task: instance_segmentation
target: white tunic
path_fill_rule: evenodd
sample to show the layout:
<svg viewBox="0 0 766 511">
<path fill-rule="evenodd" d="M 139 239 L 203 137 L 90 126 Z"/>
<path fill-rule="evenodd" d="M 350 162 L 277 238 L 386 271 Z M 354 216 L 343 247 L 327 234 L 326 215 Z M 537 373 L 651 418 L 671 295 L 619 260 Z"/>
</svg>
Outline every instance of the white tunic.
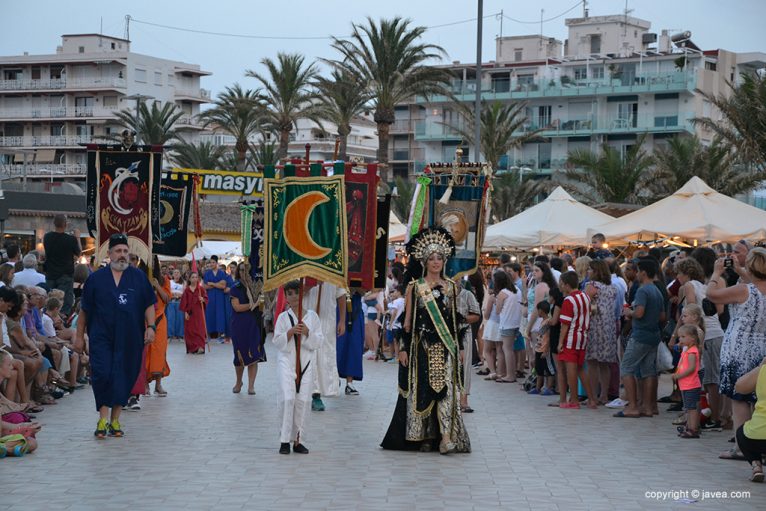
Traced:
<svg viewBox="0 0 766 511">
<path fill-rule="evenodd" d="M 280 437 L 280 443 L 297 442 L 303 435 L 306 412 L 310 405 L 311 393 L 313 389 L 314 357 L 314 352 L 323 342 L 323 334 L 320 325 L 320 321 L 315 312 L 309 310 L 304 314 L 303 323 L 309 328 L 309 335 L 302 337 L 300 359 L 304 372 L 299 392 L 296 392 L 296 349 L 295 342 L 293 337 L 288 338 L 287 333 L 293 326 L 298 324 L 296 315 L 292 310 L 288 309 L 280 315 L 276 323 L 272 341 L 278 350 L 277 357 L 277 372 L 279 388 L 277 397 L 278 411 L 281 420 Z"/>
<path fill-rule="evenodd" d="M 316 357 L 313 387 L 312 391 L 328 397 L 339 395 L 339 391 L 336 352 L 337 330 L 337 299 L 345 295 L 345 290 L 329 283 L 320 283 L 304 292 L 303 305 L 304 311 L 312 311 L 317 312 L 320 319 L 323 336 L 323 341 L 315 353 Z"/>
</svg>

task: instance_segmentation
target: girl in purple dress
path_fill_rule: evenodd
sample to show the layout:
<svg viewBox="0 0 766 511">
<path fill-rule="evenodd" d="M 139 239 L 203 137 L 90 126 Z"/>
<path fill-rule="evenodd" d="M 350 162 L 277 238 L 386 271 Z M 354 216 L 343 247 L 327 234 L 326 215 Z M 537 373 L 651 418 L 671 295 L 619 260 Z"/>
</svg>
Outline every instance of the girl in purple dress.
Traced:
<svg viewBox="0 0 766 511">
<path fill-rule="evenodd" d="M 248 370 L 248 395 L 255 395 L 254 384 L 257 373 L 257 363 L 266 361 L 266 356 L 264 348 L 265 335 L 264 335 L 262 314 L 257 303 L 257 297 L 249 296 L 247 283 L 250 283 L 249 264 L 242 263 L 237 266 L 235 274 L 236 282 L 230 292 L 231 305 L 233 310 L 230 327 L 233 344 L 236 383 L 232 390 L 235 393 L 240 393 L 243 383 L 243 374 L 246 366 Z"/>
</svg>

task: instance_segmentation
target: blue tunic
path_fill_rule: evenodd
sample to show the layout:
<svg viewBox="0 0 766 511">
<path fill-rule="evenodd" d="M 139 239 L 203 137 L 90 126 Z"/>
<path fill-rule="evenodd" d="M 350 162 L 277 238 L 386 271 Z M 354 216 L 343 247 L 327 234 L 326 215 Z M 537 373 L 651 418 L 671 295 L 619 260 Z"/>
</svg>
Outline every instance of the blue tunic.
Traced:
<svg viewBox="0 0 766 511">
<path fill-rule="evenodd" d="M 207 306 L 205 315 L 207 331 L 210 334 L 216 333 L 223 335 L 227 331 L 226 322 L 226 302 L 229 298 L 222 289 L 213 288 L 206 289 L 209 301 Z M 212 270 L 206 270 L 203 279 L 204 283 L 209 284 L 214 284 L 220 281 L 226 281 L 229 286 L 230 278 L 220 267 L 215 274 Z"/>
<path fill-rule="evenodd" d="M 351 377 L 355 380 L 363 380 L 363 360 L 364 338 L 365 334 L 364 325 L 364 317 L 362 312 L 361 295 L 355 292 L 352 298 L 352 310 L 350 314 L 347 313 L 347 318 L 346 331 L 344 335 L 337 337 L 336 352 L 336 358 L 339 376 L 342 378 Z"/>
<path fill-rule="evenodd" d="M 91 381 L 97 408 L 125 405 L 139 374 L 144 350 L 145 310 L 156 302 L 156 297 L 147 277 L 142 271 L 129 266 L 123 273 L 117 287 L 110 268 L 105 267 L 91 274 L 84 285 L 80 308 L 87 314 L 87 331 L 89 338 Z"/>
</svg>

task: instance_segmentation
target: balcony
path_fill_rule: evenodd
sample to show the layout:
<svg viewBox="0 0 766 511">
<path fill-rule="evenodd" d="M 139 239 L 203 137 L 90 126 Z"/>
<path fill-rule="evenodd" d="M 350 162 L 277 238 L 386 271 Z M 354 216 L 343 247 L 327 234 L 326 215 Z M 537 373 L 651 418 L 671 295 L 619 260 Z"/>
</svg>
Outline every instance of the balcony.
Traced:
<svg viewBox="0 0 766 511">
<path fill-rule="evenodd" d="M 566 76 L 559 79 L 540 79 L 529 81 L 520 81 L 514 78 L 509 82 L 498 81 L 491 85 L 482 83 L 481 96 L 483 100 L 522 100 L 526 99 L 589 96 L 623 94 L 695 91 L 697 79 L 696 70 L 659 73 L 645 73 L 623 77 L 583 80 L 575 80 Z M 474 101 L 476 88 L 476 80 L 454 80 L 448 88 L 458 101 Z M 442 95 L 437 95 L 430 98 L 418 97 L 416 102 L 420 104 L 450 102 L 452 98 Z"/>
<path fill-rule="evenodd" d="M 585 116 L 566 118 L 531 118 L 527 124 L 523 127 L 522 132 L 527 132 L 542 128 L 541 135 L 547 137 L 562 137 L 597 134 L 624 133 L 636 133 L 647 132 L 654 133 L 687 131 L 694 132 L 691 120 L 694 116 L 694 112 L 683 112 L 675 114 L 659 113 L 640 113 L 636 115 L 620 116 Z"/>
<path fill-rule="evenodd" d="M 393 124 L 391 125 L 389 130 L 391 134 L 410 134 L 413 130 L 413 126 L 418 122 L 422 122 L 422 119 L 419 120 L 401 119 L 399 120 L 395 120 Z"/>
<path fill-rule="evenodd" d="M 415 140 L 421 141 L 438 140 L 448 140 L 459 141 L 463 138 L 454 127 L 448 126 L 436 121 L 417 121 L 415 125 Z"/>
<path fill-rule="evenodd" d="M 390 156 L 390 161 L 394 162 L 409 161 L 419 160 L 423 160 L 425 156 L 425 150 L 422 148 L 414 148 L 412 149 L 405 149 L 403 150 L 399 149 L 395 149 L 391 151 Z"/>
<path fill-rule="evenodd" d="M 86 164 L 27 164 L 26 166 L 22 164 L 0 164 L 0 177 L 9 178 L 23 177 L 25 175 L 28 177 L 51 177 L 56 176 L 79 177 L 84 177 L 86 173 Z"/>
<path fill-rule="evenodd" d="M 96 108 L 89 106 L 80 106 L 78 107 L 28 108 L 24 109 L 0 109 L 0 119 L 19 120 L 27 120 L 36 121 L 48 119 L 61 119 L 59 120 L 86 118 L 96 117 L 101 118 L 115 118 L 114 112 L 117 110 Z"/>
<path fill-rule="evenodd" d="M 175 97 L 176 101 L 183 100 L 204 103 L 211 101 L 211 95 L 209 90 L 200 88 L 201 89 L 195 89 L 175 88 Z"/>
<path fill-rule="evenodd" d="M 80 144 L 95 143 L 114 143 L 114 141 L 105 140 L 101 137 L 93 137 L 89 135 L 63 136 L 14 136 L 0 137 L 0 147 L 26 148 L 47 147 L 80 147 Z"/>
<path fill-rule="evenodd" d="M 126 88 L 126 80 L 122 78 L 88 78 L 74 79 L 60 78 L 58 79 L 30 79 L 8 80 L 0 80 L 0 91 L 53 91 L 83 89 L 122 89 Z"/>
</svg>

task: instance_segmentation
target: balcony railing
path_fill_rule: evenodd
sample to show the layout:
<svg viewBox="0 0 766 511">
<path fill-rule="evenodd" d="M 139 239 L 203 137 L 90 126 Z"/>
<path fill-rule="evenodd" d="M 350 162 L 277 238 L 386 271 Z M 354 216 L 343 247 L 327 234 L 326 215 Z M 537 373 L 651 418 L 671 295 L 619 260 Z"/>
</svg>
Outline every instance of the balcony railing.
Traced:
<svg viewBox="0 0 766 511">
<path fill-rule="evenodd" d="M 695 90 L 697 77 L 696 70 L 674 71 L 660 73 L 646 73 L 615 76 L 597 79 L 577 80 L 565 75 L 557 79 L 545 79 L 521 80 L 514 78 L 509 81 L 497 80 L 491 82 L 487 81 L 480 84 L 482 88 L 481 95 L 484 100 L 500 100 L 551 97 L 593 96 L 601 94 L 690 91 Z M 449 87 L 451 93 L 460 100 L 467 101 L 474 99 L 477 84 L 475 80 L 453 80 Z M 428 101 L 422 97 L 417 98 L 417 103 L 436 103 L 450 101 L 446 96 L 432 96 Z"/>
<path fill-rule="evenodd" d="M 175 88 L 175 96 L 182 96 L 196 98 L 201 100 L 208 101 L 212 98 L 209 90 L 200 88 L 201 89 L 197 89 Z"/>
<path fill-rule="evenodd" d="M 27 119 L 72 118 L 95 117 L 113 117 L 116 110 L 96 108 L 89 106 L 80 106 L 76 107 L 31 108 L 21 109 L 0 109 L 0 119 Z"/>
<path fill-rule="evenodd" d="M 409 133 L 413 131 L 413 125 L 416 121 L 408 119 L 400 119 L 395 121 L 390 127 L 390 133 Z"/>
<path fill-rule="evenodd" d="M 63 147 L 78 146 L 79 144 L 96 143 L 114 143 L 114 141 L 110 141 L 101 137 L 96 137 L 88 135 L 81 135 L 67 136 L 64 135 L 60 136 L 12 136 L 0 137 L 0 147 Z"/>
<path fill-rule="evenodd" d="M 404 150 L 396 149 L 391 151 L 390 156 L 390 161 L 404 161 L 423 160 L 425 156 L 425 150 L 422 148 L 414 148 Z"/>
<path fill-rule="evenodd" d="M 439 121 L 417 121 L 415 127 L 415 140 L 461 140 L 462 138 L 457 129 L 460 125 L 454 127 L 443 124 Z"/>
<path fill-rule="evenodd" d="M 25 165 L 21 164 L 0 164 L 0 176 L 5 177 L 18 177 L 25 176 L 54 176 L 58 175 L 65 176 L 84 176 L 86 173 L 86 164 L 29 164 Z"/>
<path fill-rule="evenodd" d="M 0 80 L 0 90 L 8 91 L 15 90 L 58 90 L 90 88 L 98 89 L 107 88 L 126 88 L 126 80 L 122 78 L 87 78 L 73 79 L 61 78 L 59 79 L 28 79 L 6 80 Z"/>
</svg>

